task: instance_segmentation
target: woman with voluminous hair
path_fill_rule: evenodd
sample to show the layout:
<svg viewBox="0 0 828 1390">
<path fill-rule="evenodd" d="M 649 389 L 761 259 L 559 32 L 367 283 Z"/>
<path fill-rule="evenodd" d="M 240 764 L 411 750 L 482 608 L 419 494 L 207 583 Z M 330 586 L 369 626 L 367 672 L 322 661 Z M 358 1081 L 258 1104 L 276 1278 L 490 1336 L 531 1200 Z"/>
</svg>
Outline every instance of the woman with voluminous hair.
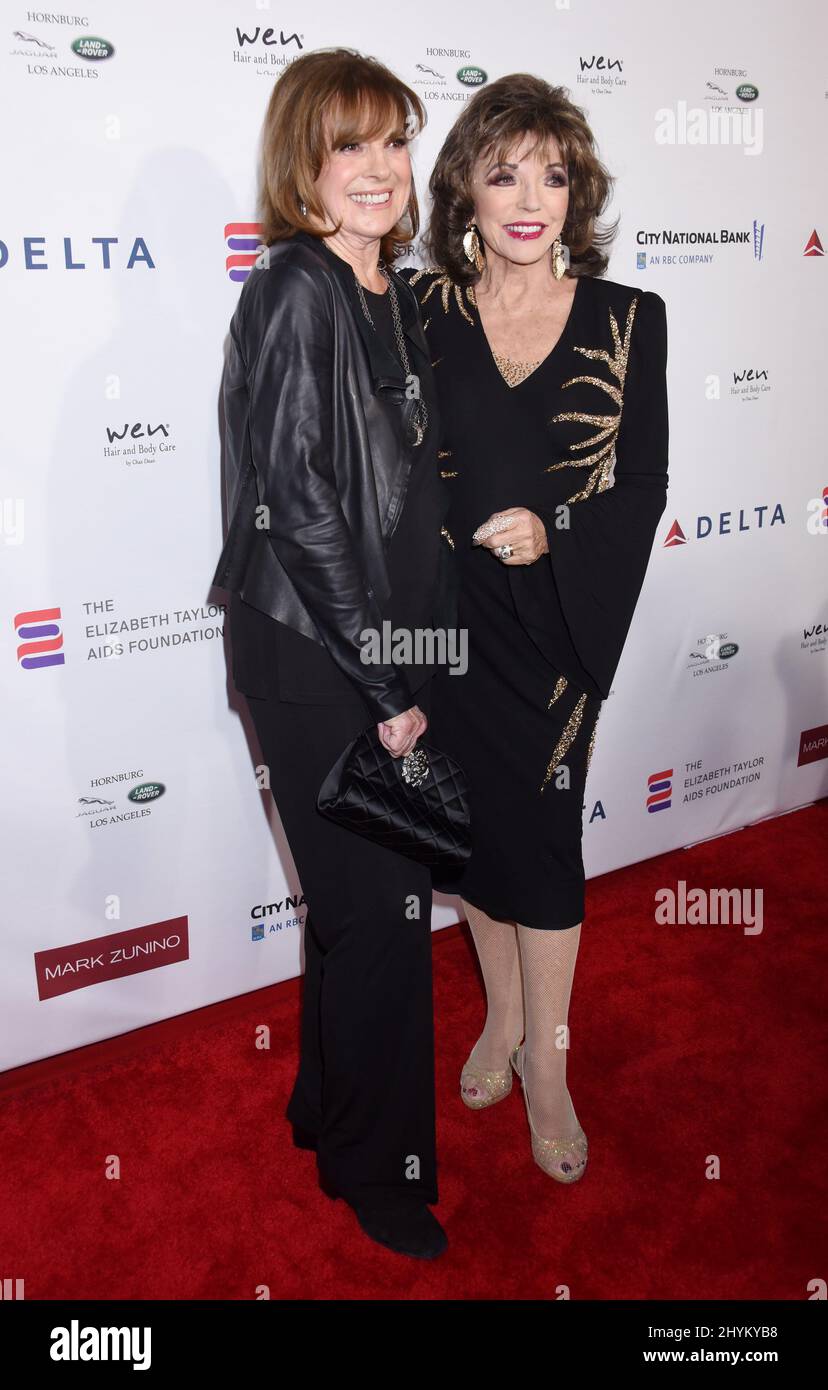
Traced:
<svg viewBox="0 0 828 1390">
<path fill-rule="evenodd" d="M 440 671 L 434 686 L 432 737 L 463 764 L 469 781 L 474 854 L 460 877 L 437 885 L 460 894 L 480 961 L 487 999 L 486 1022 L 461 1074 L 461 1098 L 473 1110 L 492 1105 L 511 1091 L 513 1069 L 522 1080 L 534 1159 L 551 1178 L 571 1184 L 585 1173 L 588 1145 L 567 1089 L 568 1009 L 584 911 L 582 820 L 585 783 L 601 706 L 611 688 L 642 585 L 668 484 L 667 336 L 665 303 L 657 293 L 604 279 L 610 234 L 597 226 L 611 185 L 583 113 L 560 88 L 529 74 L 513 74 L 481 88 L 466 105 L 444 142 L 430 180 L 433 205 L 426 247 L 432 268 L 404 272 L 418 295 L 435 371 L 443 430 L 438 458 L 451 498 L 447 522 L 460 572 L 459 625 L 468 629 L 468 668 L 462 677 Z"/>
</svg>

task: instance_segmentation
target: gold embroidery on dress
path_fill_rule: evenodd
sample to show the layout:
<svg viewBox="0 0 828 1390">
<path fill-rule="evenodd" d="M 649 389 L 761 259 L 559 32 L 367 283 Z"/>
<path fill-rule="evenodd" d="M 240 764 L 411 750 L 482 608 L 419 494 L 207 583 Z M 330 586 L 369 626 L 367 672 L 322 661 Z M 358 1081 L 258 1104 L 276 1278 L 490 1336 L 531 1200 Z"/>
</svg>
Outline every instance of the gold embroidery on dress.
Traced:
<svg viewBox="0 0 828 1390">
<path fill-rule="evenodd" d="M 444 267 L 418 268 L 409 280 L 409 284 L 414 285 L 425 275 L 433 277 L 430 284 L 423 294 L 420 302 L 423 307 L 436 287 L 440 287 L 443 310 L 448 313 L 449 299 L 452 292 L 456 304 L 461 313 L 470 323 L 474 323 L 463 302 L 462 296 L 464 292 L 462 287 L 453 282 Z M 467 302 L 476 305 L 473 286 L 466 286 L 465 293 Z M 458 471 L 441 470 L 440 475 L 443 480 L 459 476 Z M 431 363 L 433 370 L 443 360 L 444 354 Z M 430 316 L 424 320 L 423 329 L 427 331 L 431 320 Z M 449 456 L 452 451 L 440 451 L 437 458 Z M 443 532 L 454 549 L 454 542 L 444 528 Z"/>
<path fill-rule="evenodd" d="M 455 549 L 455 544 L 453 539 L 450 533 L 444 525 L 441 529 L 441 535 L 445 537 L 452 549 Z"/>
<path fill-rule="evenodd" d="M 544 791 L 556 768 L 562 760 L 579 730 L 587 697 L 585 692 L 580 697 L 567 722 L 555 748 L 540 788 L 540 793 Z"/>
<path fill-rule="evenodd" d="M 600 426 L 597 433 L 584 440 L 569 446 L 570 452 L 586 449 L 592 445 L 601 445 L 584 458 L 568 459 L 549 466 L 545 471 L 554 471 L 568 467 L 590 467 L 592 471 L 584 487 L 566 499 L 567 503 L 584 500 L 595 491 L 602 492 L 610 486 L 609 475 L 615 460 L 615 447 L 623 406 L 623 397 L 632 329 L 638 298 L 636 294 L 628 309 L 623 342 L 613 310 L 608 311 L 614 346 L 612 354 L 602 349 L 592 349 L 576 346 L 573 350 L 591 359 L 603 360 L 620 385 L 614 385 L 594 376 L 576 376 L 563 383 L 562 389 L 577 383 L 592 384 L 608 394 L 618 407 L 618 414 L 606 415 L 575 411 L 558 413 L 550 422 L 570 421 Z"/>
<path fill-rule="evenodd" d="M 452 281 L 447 271 L 442 267 L 422 268 L 415 271 L 409 282 L 413 286 L 426 274 L 434 277 L 422 297 L 421 302 L 424 305 L 436 287 L 440 287 L 443 310 L 447 313 L 449 306 L 449 298 L 452 294 L 460 312 L 471 324 L 475 323 L 463 302 L 464 293 L 468 303 L 476 304 L 473 286 L 462 287 Z"/>
<path fill-rule="evenodd" d="M 585 693 L 580 697 L 559 739 L 539 791 L 544 791 L 556 768 L 561 762 L 564 755 L 580 730 L 587 697 Z M 594 750 L 598 720 L 604 703 L 599 700 L 596 705 L 586 756 L 586 773 L 588 774 Z M 549 709 L 566 690 L 568 683 L 566 677 L 560 675 L 557 681 L 552 695 L 548 703 Z"/>
<path fill-rule="evenodd" d="M 565 676 L 561 675 L 556 683 L 553 693 L 548 704 L 548 708 L 551 708 L 552 704 L 556 701 L 566 688 L 568 682 Z"/>
<path fill-rule="evenodd" d="M 449 294 L 454 292 L 454 301 L 464 318 L 474 325 L 474 319 L 465 307 L 463 301 L 463 288 L 456 284 L 441 264 L 434 267 L 422 267 L 414 272 L 407 284 L 414 285 L 425 275 L 431 275 L 432 281 L 419 303 L 423 304 L 439 284 L 445 314 L 449 313 Z M 440 468 L 440 478 L 458 478 L 458 470 L 449 471 L 445 468 Z M 468 284 L 465 288 L 465 296 L 470 304 L 475 304 L 474 289 Z M 447 459 L 453 451 L 449 449 L 440 449 L 437 459 Z M 454 550 L 453 539 L 443 526 L 443 533 Z M 444 352 L 442 356 L 432 362 L 432 367 L 438 367 L 445 356 Z M 430 315 L 422 326 L 422 331 L 427 332 L 431 319 Z"/>
<path fill-rule="evenodd" d="M 542 359 L 532 362 L 522 361 L 492 352 L 492 356 L 502 376 L 510 387 L 518 385 L 532 374 L 541 364 Z"/>
</svg>

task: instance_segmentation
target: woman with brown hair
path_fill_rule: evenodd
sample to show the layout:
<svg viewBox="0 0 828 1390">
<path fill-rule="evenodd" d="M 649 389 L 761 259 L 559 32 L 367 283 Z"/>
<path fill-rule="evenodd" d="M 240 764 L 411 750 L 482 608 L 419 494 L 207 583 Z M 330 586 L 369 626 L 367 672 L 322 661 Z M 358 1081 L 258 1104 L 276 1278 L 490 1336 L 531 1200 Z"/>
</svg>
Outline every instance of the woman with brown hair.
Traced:
<svg viewBox="0 0 828 1390">
<path fill-rule="evenodd" d="M 437 1201 L 431 965 L 431 888 L 429 870 L 323 818 L 316 808 L 319 786 L 348 743 L 372 723 L 393 757 L 408 755 L 427 726 L 431 666 L 370 660 L 369 638 L 387 622 L 410 629 L 441 625 L 448 550 L 441 528 L 447 500 L 435 460 L 439 423 L 429 356 L 414 294 L 390 263 L 419 230 L 408 143 L 425 121 L 418 96 L 377 61 L 337 48 L 300 56 L 278 79 L 267 110 L 263 151 L 263 253 L 243 286 L 233 318 L 224 387 L 229 533 L 212 582 L 229 590 L 234 684 L 245 693 L 308 906 L 300 1065 L 287 1111 L 298 1146 L 316 1149 L 323 1190 L 346 1199 L 370 1238 L 406 1255 L 432 1259 L 446 1249 L 445 1233 L 428 1206 Z"/>
<path fill-rule="evenodd" d="M 470 1108 L 488 1107 L 511 1091 L 513 1068 L 522 1080 L 534 1158 L 545 1172 L 562 1183 L 580 1179 L 587 1163 L 587 1142 L 567 1089 L 568 1010 L 584 909 L 582 818 L 585 782 L 602 701 L 608 697 L 645 574 L 657 524 L 666 504 L 668 442 L 666 304 L 657 294 L 603 279 L 612 232 L 597 228 L 611 187 L 583 113 L 561 88 L 519 73 L 493 82 L 470 99 L 442 147 L 430 180 L 433 207 L 426 249 L 434 268 L 407 273 L 421 303 L 433 363 L 443 426 L 440 467 L 452 493 L 447 522 L 460 570 L 459 624 L 468 629 L 468 668 L 461 680 L 441 672 L 435 681 L 431 736 L 463 764 L 469 781 L 474 854 L 460 878 L 437 885 L 460 894 L 477 949 L 487 996 L 487 1022 L 461 1074 L 461 1097 Z"/>
</svg>

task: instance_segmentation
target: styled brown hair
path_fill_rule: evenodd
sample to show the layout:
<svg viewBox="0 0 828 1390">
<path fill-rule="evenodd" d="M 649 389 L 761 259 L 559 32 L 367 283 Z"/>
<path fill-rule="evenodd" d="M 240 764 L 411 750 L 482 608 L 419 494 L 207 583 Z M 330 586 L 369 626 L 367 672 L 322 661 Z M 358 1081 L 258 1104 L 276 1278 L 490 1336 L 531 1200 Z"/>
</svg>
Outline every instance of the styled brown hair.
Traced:
<svg viewBox="0 0 828 1390">
<path fill-rule="evenodd" d="M 463 109 L 444 142 L 429 180 L 432 208 L 429 228 L 422 241 L 429 262 L 448 271 L 452 280 L 461 285 L 474 285 L 481 277 L 463 253 L 462 239 L 473 210 L 472 177 L 477 158 L 485 155 L 501 161 L 530 134 L 542 148 L 551 137 L 558 143 L 561 160 L 567 169 L 570 189 L 569 204 L 561 239 L 570 249 L 569 276 L 604 274 L 609 260 L 603 248 L 610 245 L 617 231 L 617 222 L 602 230 L 596 225 L 608 202 L 613 179 L 596 155 L 594 138 L 583 111 L 572 103 L 565 87 L 555 87 L 528 73 L 507 75 L 478 90 Z"/>
<path fill-rule="evenodd" d="M 314 216 L 322 223 L 327 219 L 313 189 L 329 151 L 351 142 L 377 138 L 387 131 L 412 140 L 426 124 L 426 111 L 419 97 L 378 60 L 351 49 L 339 47 L 312 51 L 294 60 L 278 78 L 268 104 L 262 139 L 262 186 L 260 196 L 261 240 L 267 245 L 289 238 L 300 229 L 323 238 L 339 230 L 339 225 L 328 232 L 308 224 Z M 419 209 L 413 179 L 406 214 L 381 240 L 381 258 L 390 264 L 413 239 L 419 229 Z M 300 203 L 307 206 L 307 216 L 302 213 Z"/>
</svg>

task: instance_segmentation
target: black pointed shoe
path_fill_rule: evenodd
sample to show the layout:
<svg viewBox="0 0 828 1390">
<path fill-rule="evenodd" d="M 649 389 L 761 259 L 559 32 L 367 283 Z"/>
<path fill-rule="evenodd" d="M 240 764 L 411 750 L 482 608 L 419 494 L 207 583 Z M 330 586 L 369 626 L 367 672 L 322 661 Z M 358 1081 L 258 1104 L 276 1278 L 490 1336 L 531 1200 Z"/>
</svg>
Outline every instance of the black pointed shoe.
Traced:
<svg viewBox="0 0 828 1390">
<path fill-rule="evenodd" d="M 448 1243 L 445 1231 L 426 1204 L 401 1203 L 398 1207 L 373 1207 L 356 1203 L 353 1208 L 361 1229 L 373 1240 L 397 1253 L 420 1259 L 435 1259 L 446 1250 Z"/>
</svg>

